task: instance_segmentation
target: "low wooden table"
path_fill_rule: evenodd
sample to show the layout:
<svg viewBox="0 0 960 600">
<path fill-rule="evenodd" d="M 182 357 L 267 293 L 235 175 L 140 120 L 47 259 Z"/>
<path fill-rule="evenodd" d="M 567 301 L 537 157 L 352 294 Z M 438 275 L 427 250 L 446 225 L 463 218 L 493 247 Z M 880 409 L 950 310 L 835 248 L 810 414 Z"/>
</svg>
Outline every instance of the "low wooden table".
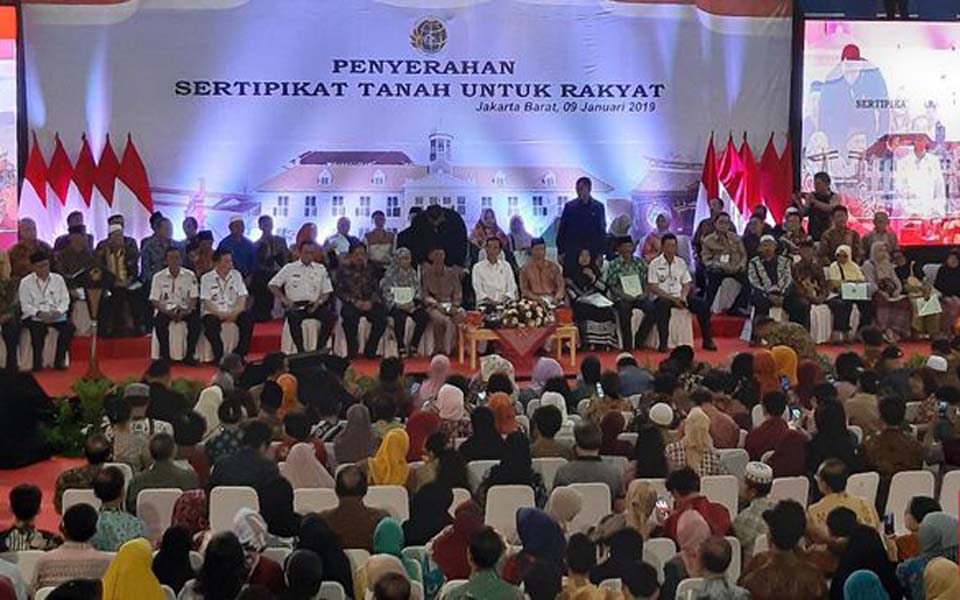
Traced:
<svg viewBox="0 0 960 600">
<path fill-rule="evenodd" d="M 495 341 L 500 339 L 493 329 L 471 327 L 466 325 L 461 325 L 458 330 L 459 363 L 465 363 L 465 352 L 469 354 L 470 368 L 475 370 L 477 362 L 477 346 L 479 342 L 488 341 Z M 569 365 L 575 368 L 578 339 L 578 328 L 574 325 L 557 326 L 547 340 L 556 342 L 555 352 L 557 361 L 562 361 L 564 343 L 568 345 L 569 359 Z"/>
</svg>

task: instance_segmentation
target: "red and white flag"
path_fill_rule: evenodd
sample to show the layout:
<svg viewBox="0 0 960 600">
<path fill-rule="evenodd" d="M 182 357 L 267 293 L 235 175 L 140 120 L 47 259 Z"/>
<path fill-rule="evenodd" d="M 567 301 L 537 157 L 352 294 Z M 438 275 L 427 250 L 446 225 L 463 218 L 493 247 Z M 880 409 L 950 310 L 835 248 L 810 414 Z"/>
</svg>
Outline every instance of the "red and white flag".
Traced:
<svg viewBox="0 0 960 600">
<path fill-rule="evenodd" d="M 48 196 L 47 209 L 51 240 L 66 233 L 67 229 L 66 220 L 67 213 L 66 206 L 69 189 L 73 175 L 73 167 L 58 134 L 56 134 L 54 151 L 51 157 L 47 172 L 47 178 L 50 189 L 53 193 L 53 197 Z"/>
<path fill-rule="evenodd" d="M 776 150 L 774 142 L 774 135 L 772 132 L 761 157 L 760 166 L 760 191 L 761 199 L 775 222 L 781 222 L 786 208 L 785 200 L 782 196 L 781 173 L 780 157 Z"/>
<path fill-rule="evenodd" d="M 119 168 L 119 162 L 112 146 L 109 135 L 107 135 L 100 156 L 95 173 L 93 193 L 91 201 L 90 222 L 95 224 L 92 229 L 100 233 L 96 236 L 98 240 L 106 238 L 107 220 L 114 211 L 113 208 L 117 175 Z"/>
<path fill-rule="evenodd" d="M 119 169 L 117 179 L 116 194 L 114 200 L 114 211 L 124 215 L 125 221 L 125 235 L 141 240 L 152 233 L 148 222 L 153 211 L 153 202 L 146 170 L 139 154 L 132 140 L 132 136 L 128 134 L 128 138 Z"/>
<path fill-rule="evenodd" d="M 24 171 L 24 179 L 20 192 L 18 211 L 18 219 L 29 218 L 35 222 L 38 235 L 38 239 L 49 240 L 49 224 L 46 207 L 47 203 L 47 167 L 37 140 L 35 131 L 32 137 L 32 145 Z"/>
<path fill-rule="evenodd" d="M 719 185 L 717 161 L 714 143 L 714 137 L 712 133 L 711 134 L 704 161 L 693 224 L 695 229 L 701 221 L 710 217 L 709 200 L 715 198 L 719 198 Z"/>
<path fill-rule="evenodd" d="M 733 142 L 732 133 L 720 158 L 718 167 L 719 189 L 719 194 L 737 232 L 742 233 L 745 228 L 749 215 L 745 218 L 741 213 L 736 203 L 737 198 L 743 177 L 743 165 L 739 154 Z"/>
<path fill-rule="evenodd" d="M 94 218 L 91 205 L 96 173 L 96 165 L 86 135 L 83 135 L 81 149 L 74 166 L 73 181 L 70 192 L 75 192 L 79 199 L 81 205 L 80 209 L 84 214 L 87 233 L 92 235 L 96 241 L 101 238 L 100 233 L 102 229 L 99 222 Z"/>
<path fill-rule="evenodd" d="M 736 199 L 736 203 L 744 220 L 748 221 L 754 209 L 762 204 L 760 189 L 760 172 L 754 155 L 748 141 L 745 132 L 739 154 L 743 170 L 743 175 Z M 771 225 L 775 224 L 768 210 L 767 221 Z"/>
</svg>

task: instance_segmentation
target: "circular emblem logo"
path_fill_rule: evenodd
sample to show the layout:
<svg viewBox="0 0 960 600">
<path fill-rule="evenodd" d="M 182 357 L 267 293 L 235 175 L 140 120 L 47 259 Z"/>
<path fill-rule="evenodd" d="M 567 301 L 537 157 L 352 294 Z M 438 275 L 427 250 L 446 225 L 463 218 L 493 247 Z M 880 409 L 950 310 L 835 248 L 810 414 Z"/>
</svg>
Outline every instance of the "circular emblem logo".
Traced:
<svg viewBox="0 0 960 600">
<path fill-rule="evenodd" d="M 410 39 L 412 47 L 425 54 L 437 54 L 443 50 L 447 42 L 447 31 L 443 22 L 435 18 L 427 18 L 418 22 L 411 33 Z"/>
</svg>

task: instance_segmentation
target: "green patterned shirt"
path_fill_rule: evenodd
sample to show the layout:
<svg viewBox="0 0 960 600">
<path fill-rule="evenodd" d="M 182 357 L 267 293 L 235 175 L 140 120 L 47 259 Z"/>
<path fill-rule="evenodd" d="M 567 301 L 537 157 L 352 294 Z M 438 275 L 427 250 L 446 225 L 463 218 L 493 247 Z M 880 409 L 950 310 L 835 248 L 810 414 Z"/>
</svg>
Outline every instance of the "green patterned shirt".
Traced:
<svg viewBox="0 0 960 600">
<path fill-rule="evenodd" d="M 644 287 L 646 293 L 645 285 L 647 277 L 647 264 L 640 258 L 632 257 L 628 260 L 618 255 L 609 263 L 606 281 L 613 300 L 618 300 L 625 297 L 622 287 L 621 280 L 622 276 L 637 274 L 641 283 Z"/>
</svg>

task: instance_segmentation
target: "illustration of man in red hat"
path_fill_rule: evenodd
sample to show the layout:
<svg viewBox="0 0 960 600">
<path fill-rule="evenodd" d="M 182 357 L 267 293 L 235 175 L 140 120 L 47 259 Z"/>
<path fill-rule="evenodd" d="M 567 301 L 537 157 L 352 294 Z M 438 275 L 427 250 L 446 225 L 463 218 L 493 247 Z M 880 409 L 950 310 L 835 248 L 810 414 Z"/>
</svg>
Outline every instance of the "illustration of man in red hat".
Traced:
<svg viewBox="0 0 960 600">
<path fill-rule="evenodd" d="M 868 145 L 889 131 L 890 108 L 883 105 L 888 99 L 887 86 L 880 70 L 872 63 L 862 56 L 860 48 L 855 44 L 847 44 L 841 51 L 839 64 L 828 73 L 821 89 L 821 129 L 828 138 L 829 147 L 843 152 L 855 136 L 865 136 Z"/>
</svg>

